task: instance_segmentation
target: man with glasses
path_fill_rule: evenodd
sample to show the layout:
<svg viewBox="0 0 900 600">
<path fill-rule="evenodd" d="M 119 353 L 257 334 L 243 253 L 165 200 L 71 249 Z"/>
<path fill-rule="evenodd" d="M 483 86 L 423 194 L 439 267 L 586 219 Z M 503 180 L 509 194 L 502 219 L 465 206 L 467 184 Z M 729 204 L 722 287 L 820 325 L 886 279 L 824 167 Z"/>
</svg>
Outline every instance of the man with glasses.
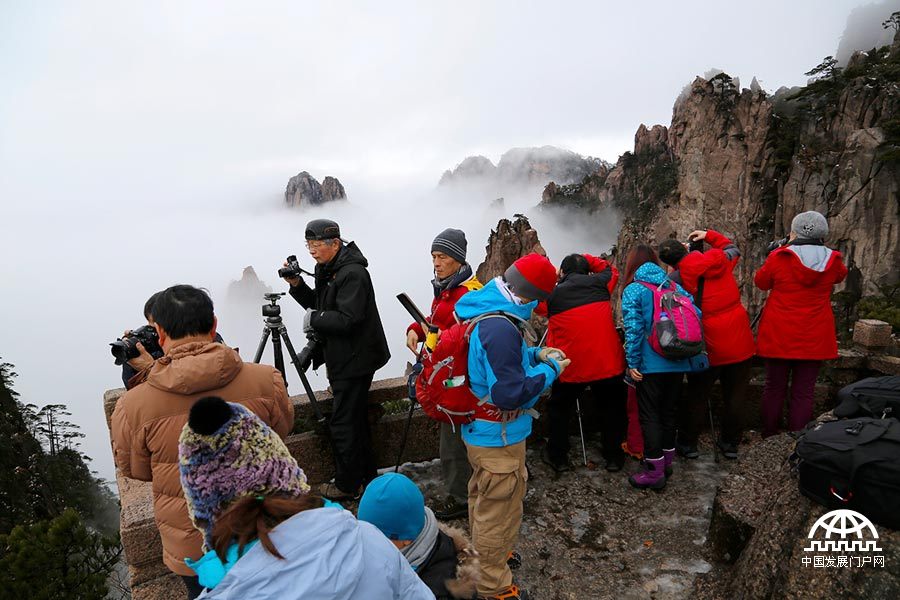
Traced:
<svg viewBox="0 0 900 600">
<path fill-rule="evenodd" d="M 304 320 L 304 333 L 318 341 L 313 360 L 314 369 L 324 363 L 333 395 L 333 408 L 329 424 L 335 463 L 335 480 L 323 487 L 322 495 L 333 500 L 357 499 L 361 494 L 363 487 L 377 475 L 367 415 L 368 393 L 375 371 L 386 364 L 390 356 L 370 276 L 367 270 L 368 262 L 354 242 L 345 243 L 341 238 L 338 223 L 327 219 L 316 219 L 308 223 L 305 231 L 306 245 L 316 263 L 313 290 L 301 277 L 284 279 L 290 284 L 289 294 L 307 310 Z"/>
</svg>

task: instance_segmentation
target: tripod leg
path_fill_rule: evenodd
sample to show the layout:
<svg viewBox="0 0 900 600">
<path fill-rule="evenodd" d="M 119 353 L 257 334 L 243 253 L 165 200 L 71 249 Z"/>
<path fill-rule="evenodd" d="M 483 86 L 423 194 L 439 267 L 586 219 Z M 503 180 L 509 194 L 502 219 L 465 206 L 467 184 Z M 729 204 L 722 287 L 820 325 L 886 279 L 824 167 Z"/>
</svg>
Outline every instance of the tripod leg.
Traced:
<svg viewBox="0 0 900 600">
<path fill-rule="evenodd" d="M 286 328 L 282 326 L 278 333 L 283 339 L 292 363 L 294 365 L 309 399 L 316 417 L 319 422 L 324 422 L 325 418 L 315 397 L 315 393 L 312 389 L 307 377 L 301 366 L 294 348 L 288 335 Z"/>
<path fill-rule="evenodd" d="M 254 358 L 253 362 L 259 364 L 261 360 L 265 347 L 267 341 L 270 335 L 270 329 L 264 325 L 264 330 Z"/>
<path fill-rule="evenodd" d="M 281 372 L 286 388 L 288 385 L 284 362 L 280 335 L 278 330 L 272 333 L 272 339 L 274 351 L 274 360 L 276 368 Z"/>
</svg>

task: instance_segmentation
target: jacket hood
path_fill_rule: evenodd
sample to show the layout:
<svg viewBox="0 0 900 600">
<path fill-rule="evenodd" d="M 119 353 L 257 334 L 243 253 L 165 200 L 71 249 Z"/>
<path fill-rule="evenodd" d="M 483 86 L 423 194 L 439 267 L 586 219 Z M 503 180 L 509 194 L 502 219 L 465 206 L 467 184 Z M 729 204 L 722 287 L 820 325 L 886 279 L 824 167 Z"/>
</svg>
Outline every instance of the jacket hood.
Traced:
<svg viewBox="0 0 900 600">
<path fill-rule="evenodd" d="M 656 264 L 651 262 L 647 262 L 640 266 L 636 271 L 633 280 L 659 285 L 668 280 L 666 272 L 661 267 Z"/>
<path fill-rule="evenodd" d="M 439 524 L 440 530 L 451 539 L 459 562 L 455 578 L 445 582 L 448 591 L 456 598 L 471 598 L 475 596 L 477 591 L 477 584 L 480 579 L 480 563 L 477 553 L 464 532 L 460 529 L 443 524 Z"/>
<path fill-rule="evenodd" d="M 338 254 L 331 263 L 325 265 L 325 269 L 332 272 L 336 271 L 342 267 L 351 264 L 359 264 L 364 267 L 368 266 L 367 260 L 354 242 L 349 242 L 342 247 Z"/>
<path fill-rule="evenodd" d="M 812 285 L 822 278 L 830 275 L 826 275 L 833 266 L 837 264 L 833 259 L 838 253 L 820 244 L 802 244 L 798 245 L 789 245 L 776 251 L 792 262 L 796 267 L 793 271 L 795 277 L 802 283 L 806 285 Z"/>
<path fill-rule="evenodd" d="M 470 319 L 482 314 L 499 311 L 506 313 L 527 321 L 531 316 L 538 303 L 536 300 L 528 303 L 519 305 L 508 298 L 498 287 L 498 277 L 488 282 L 482 289 L 469 292 L 462 296 L 456 303 L 455 312 L 462 320 Z"/>
<path fill-rule="evenodd" d="M 220 343 L 212 342 L 191 342 L 177 346 L 156 362 L 150 371 L 147 381 L 150 385 L 158 389 L 183 395 L 190 395 L 220 388 L 233 380 L 241 370 L 243 363 L 236 351 Z"/>
</svg>

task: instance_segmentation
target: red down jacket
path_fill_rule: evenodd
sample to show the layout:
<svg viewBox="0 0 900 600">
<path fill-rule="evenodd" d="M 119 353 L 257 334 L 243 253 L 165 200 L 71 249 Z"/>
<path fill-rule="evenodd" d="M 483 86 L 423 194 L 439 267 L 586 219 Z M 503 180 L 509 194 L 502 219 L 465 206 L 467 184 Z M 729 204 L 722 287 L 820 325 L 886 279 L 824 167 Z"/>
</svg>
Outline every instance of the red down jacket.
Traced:
<svg viewBox="0 0 900 600">
<path fill-rule="evenodd" d="M 848 271 L 839 252 L 818 244 L 796 242 L 773 251 L 755 275 L 754 280 L 757 287 L 763 290 L 771 290 L 763 310 L 758 332 L 758 355 L 769 358 L 807 360 L 829 360 L 837 357 L 837 344 L 834 318 L 830 300 L 833 286 L 844 280 Z"/>
<path fill-rule="evenodd" d="M 563 277 L 547 300 L 548 331 L 546 345 L 561 349 L 573 361 L 560 377 L 560 381 L 572 383 L 584 383 L 621 375 L 625 369 L 625 360 L 622 342 L 616 330 L 609 300 L 618 280 L 618 270 L 603 259 L 585 253 L 591 269 L 591 274 L 571 273 Z"/>
<path fill-rule="evenodd" d="M 690 252 L 678 264 L 678 271 L 671 277 L 696 298 L 700 278 L 704 278 L 704 287 L 700 303 L 703 331 L 711 366 L 732 364 L 746 360 L 755 354 L 756 349 L 747 311 L 741 303 L 740 292 L 733 274 L 740 255 L 738 250 L 727 237 L 713 230 L 708 230 L 704 241 L 712 247 L 705 252 Z"/>
<path fill-rule="evenodd" d="M 482 285 L 467 264 L 465 265 L 445 289 L 439 289 L 435 286 L 435 294 L 431 307 L 431 313 L 428 320 L 442 330 L 448 329 L 456 323 L 454 312 L 456 303 L 463 295 L 469 291 L 480 289 Z M 419 323 L 414 322 L 408 326 L 407 333 L 411 330 L 416 332 L 420 341 L 425 341 L 424 331 Z"/>
</svg>

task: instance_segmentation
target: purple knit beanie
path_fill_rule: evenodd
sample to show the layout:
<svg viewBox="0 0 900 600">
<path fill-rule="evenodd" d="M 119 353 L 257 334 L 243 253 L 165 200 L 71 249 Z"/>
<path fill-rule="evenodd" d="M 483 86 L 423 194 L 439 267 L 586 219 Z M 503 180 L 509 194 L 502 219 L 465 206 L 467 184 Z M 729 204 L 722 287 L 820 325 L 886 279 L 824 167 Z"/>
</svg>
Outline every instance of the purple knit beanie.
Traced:
<svg viewBox="0 0 900 600">
<path fill-rule="evenodd" d="M 204 552 L 212 548 L 212 534 L 216 519 L 235 501 L 246 496 L 283 495 L 297 496 L 310 491 L 305 475 L 278 435 L 257 416 L 240 404 L 228 403 L 217 397 L 206 397 L 197 401 L 191 409 L 189 420 L 182 430 L 179 441 L 179 458 L 180 478 L 191 520 L 204 537 Z"/>
</svg>

